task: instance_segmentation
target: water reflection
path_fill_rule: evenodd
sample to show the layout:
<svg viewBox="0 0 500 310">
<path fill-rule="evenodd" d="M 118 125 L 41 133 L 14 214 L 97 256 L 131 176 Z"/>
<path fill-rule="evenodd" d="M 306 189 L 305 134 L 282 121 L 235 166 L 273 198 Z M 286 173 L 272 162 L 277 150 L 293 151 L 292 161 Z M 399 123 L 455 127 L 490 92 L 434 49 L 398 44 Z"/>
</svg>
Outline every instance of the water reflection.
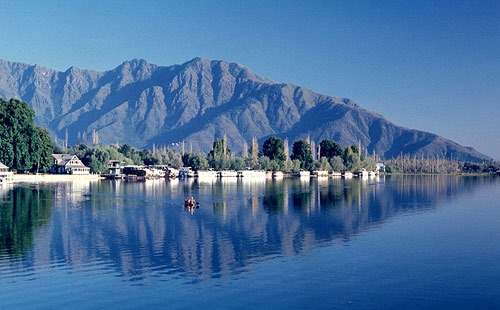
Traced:
<svg viewBox="0 0 500 310">
<path fill-rule="evenodd" d="M 9 255 L 22 254 L 32 248 L 34 240 L 35 230 L 47 223 L 50 217 L 53 197 L 52 193 L 47 187 L 41 186 L 26 188 L 11 188 L 7 190 L 2 188 L 0 199 L 0 254 Z"/>
<path fill-rule="evenodd" d="M 0 253 L 24 253 L 23 259 L 29 266 L 47 266 L 57 262 L 63 262 L 74 270 L 93 264 L 101 264 L 118 272 L 128 280 L 140 280 L 147 276 L 168 279 L 167 275 L 193 281 L 203 281 L 207 279 L 242 272 L 252 263 L 278 255 L 294 255 L 316 247 L 337 242 L 348 242 L 359 234 L 398 215 L 429 210 L 450 199 L 455 199 L 481 186 L 498 184 L 497 178 L 447 176 L 401 177 L 366 179 L 334 179 L 230 180 L 205 182 L 194 180 L 160 180 L 134 183 L 105 181 L 80 183 L 60 183 L 45 185 L 15 187 L 3 193 L 0 212 Z M 194 196 L 200 203 L 200 208 L 187 213 L 184 207 L 184 198 Z M 5 260 L 8 256 L 0 255 Z"/>
</svg>

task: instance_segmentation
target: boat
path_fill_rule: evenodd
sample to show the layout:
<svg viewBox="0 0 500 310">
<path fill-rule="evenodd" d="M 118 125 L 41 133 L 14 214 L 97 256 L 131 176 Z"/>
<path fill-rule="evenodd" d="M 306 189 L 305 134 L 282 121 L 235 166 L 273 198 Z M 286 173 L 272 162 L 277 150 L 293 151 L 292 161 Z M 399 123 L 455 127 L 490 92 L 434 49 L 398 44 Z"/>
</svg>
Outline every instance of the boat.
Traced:
<svg viewBox="0 0 500 310">
<path fill-rule="evenodd" d="M 364 169 L 362 169 L 358 171 L 354 172 L 354 175 L 358 177 L 368 177 L 368 172 L 367 170 L 363 168 Z"/>
<path fill-rule="evenodd" d="M 207 179 L 212 180 L 218 177 L 218 175 L 217 171 L 211 170 L 197 170 L 195 176 L 199 179 Z"/>
<path fill-rule="evenodd" d="M 198 209 L 199 205 L 199 202 L 195 201 L 193 197 L 189 198 L 184 201 L 184 203 L 185 208 L 192 208 L 197 207 Z"/>
<path fill-rule="evenodd" d="M 144 166 L 128 165 L 130 166 L 125 166 L 122 170 L 126 180 L 130 181 L 145 180 L 147 175 L 147 170 Z"/>
<path fill-rule="evenodd" d="M 218 176 L 222 178 L 223 177 L 238 177 L 238 175 L 237 171 L 231 170 L 221 170 L 223 171 L 218 171 Z"/>
<path fill-rule="evenodd" d="M 237 172 L 238 176 L 238 177 L 253 178 L 266 178 L 266 171 L 262 170 L 242 170 Z"/>
<path fill-rule="evenodd" d="M 312 178 L 313 177 L 329 177 L 329 172 L 326 170 L 316 170 L 311 173 Z"/>
<path fill-rule="evenodd" d="M 172 167 L 168 168 L 168 173 L 167 171 L 166 177 L 171 178 L 177 178 L 179 175 L 179 170 Z"/>
<path fill-rule="evenodd" d="M 349 171 L 346 171 L 342 172 L 341 176 L 344 178 L 351 178 L 353 177 L 353 173 Z"/>
<path fill-rule="evenodd" d="M 181 178 L 186 178 L 195 177 L 195 172 L 190 168 L 192 167 L 183 167 L 179 168 L 179 175 L 177 175 Z"/>
<path fill-rule="evenodd" d="M 301 170 L 299 171 L 295 173 L 294 172 L 294 176 L 296 176 L 302 178 L 309 178 L 311 176 L 310 171 Z"/>
<path fill-rule="evenodd" d="M 273 171 L 272 174 L 272 178 L 277 179 L 282 179 L 284 177 L 284 173 L 281 171 Z"/>
</svg>

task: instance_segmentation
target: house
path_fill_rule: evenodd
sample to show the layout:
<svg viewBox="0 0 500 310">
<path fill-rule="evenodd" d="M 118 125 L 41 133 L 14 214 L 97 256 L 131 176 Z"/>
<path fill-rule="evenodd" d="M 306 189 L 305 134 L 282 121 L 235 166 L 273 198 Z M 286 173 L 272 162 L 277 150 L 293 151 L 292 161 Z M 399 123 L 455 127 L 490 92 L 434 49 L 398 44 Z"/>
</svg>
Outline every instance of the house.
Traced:
<svg viewBox="0 0 500 310">
<path fill-rule="evenodd" d="M 49 172 L 56 174 L 65 174 L 82 175 L 86 175 L 90 174 L 90 168 L 85 166 L 81 161 L 76 155 L 64 154 L 52 154 L 54 159 L 54 163 L 51 168 Z"/>
<path fill-rule="evenodd" d="M 0 161 L 0 184 L 11 182 L 13 178 L 13 172 L 10 172 L 8 167 L 2 163 Z"/>
<path fill-rule="evenodd" d="M 376 166 L 376 168 L 377 166 L 376 171 L 381 172 L 385 172 L 385 165 L 382 163 L 377 163 Z"/>
</svg>

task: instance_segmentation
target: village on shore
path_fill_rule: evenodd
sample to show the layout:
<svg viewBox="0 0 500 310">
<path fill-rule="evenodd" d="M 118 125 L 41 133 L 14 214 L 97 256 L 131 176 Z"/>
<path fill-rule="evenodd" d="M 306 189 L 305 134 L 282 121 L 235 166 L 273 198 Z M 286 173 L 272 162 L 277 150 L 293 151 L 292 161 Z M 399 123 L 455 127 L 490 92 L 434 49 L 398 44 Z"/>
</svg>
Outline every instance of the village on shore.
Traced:
<svg viewBox="0 0 500 310">
<path fill-rule="evenodd" d="M 286 173 L 282 171 L 276 171 L 254 170 L 250 169 L 242 170 L 222 170 L 218 171 L 213 169 L 205 170 L 194 170 L 190 167 L 173 168 L 166 165 L 124 165 L 120 160 L 109 160 L 107 172 L 103 174 L 92 174 L 90 168 L 84 165 L 82 161 L 75 155 L 67 154 L 53 154 L 54 163 L 49 172 L 45 174 L 16 174 L 8 169 L 10 168 L 0 162 L 0 184 L 16 182 L 43 181 L 55 181 L 103 179 L 116 180 L 139 181 L 150 179 L 164 179 L 183 178 L 213 179 L 222 178 L 256 178 L 269 179 L 267 178 L 279 179 L 287 177 L 298 177 L 302 178 L 315 177 L 341 177 L 345 178 L 360 177 L 369 177 L 376 176 L 384 172 L 384 164 L 377 164 L 377 170 L 373 171 L 368 171 L 365 169 L 353 172 L 346 171 L 342 172 L 338 172 L 323 170 L 317 170 L 311 171 L 301 170 L 294 173 Z"/>
</svg>

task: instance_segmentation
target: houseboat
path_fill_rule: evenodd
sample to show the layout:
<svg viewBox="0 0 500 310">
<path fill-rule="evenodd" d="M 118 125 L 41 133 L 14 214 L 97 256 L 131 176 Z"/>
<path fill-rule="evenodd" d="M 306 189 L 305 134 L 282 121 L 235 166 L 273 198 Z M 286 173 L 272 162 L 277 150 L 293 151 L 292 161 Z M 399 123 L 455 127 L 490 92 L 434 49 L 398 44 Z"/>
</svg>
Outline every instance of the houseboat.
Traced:
<svg viewBox="0 0 500 310">
<path fill-rule="evenodd" d="M 238 176 L 238 177 L 253 178 L 266 178 L 266 171 L 262 170 L 242 170 L 237 172 Z"/>
<path fill-rule="evenodd" d="M 218 176 L 218 172 L 213 170 L 197 170 L 195 176 L 199 179 L 216 179 Z"/>
<path fill-rule="evenodd" d="M 368 177 L 368 171 L 366 169 L 363 169 L 359 170 L 355 172 L 354 173 L 355 176 L 363 178 L 366 177 Z"/>
<path fill-rule="evenodd" d="M 179 169 L 179 175 L 177 175 L 181 178 L 195 177 L 195 173 L 192 169 L 191 167 L 182 167 L 180 168 Z"/>
<path fill-rule="evenodd" d="M 297 176 L 301 178 L 309 178 L 311 175 L 310 171 L 301 170 L 299 171 L 295 173 L 294 172 L 294 176 Z"/>
<path fill-rule="evenodd" d="M 281 171 L 273 171 L 272 174 L 272 178 L 277 179 L 282 179 L 284 177 L 284 173 Z"/>
<path fill-rule="evenodd" d="M 236 177 L 238 176 L 238 172 L 233 170 L 221 170 L 223 171 L 218 171 L 218 176 L 222 178 L 225 177 Z"/>
<path fill-rule="evenodd" d="M 175 178 L 179 177 L 179 170 L 172 167 L 169 167 L 166 173 L 166 176 L 164 177 L 171 178 Z"/>
<path fill-rule="evenodd" d="M 311 177 L 329 177 L 329 172 L 326 170 L 316 170 L 311 173 Z"/>
<path fill-rule="evenodd" d="M 346 171 L 342 172 L 341 176 L 344 178 L 351 178 L 353 177 L 353 173 L 349 171 Z"/>
<path fill-rule="evenodd" d="M 124 166 L 122 171 L 125 176 L 126 180 L 132 181 L 145 180 L 147 177 L 148 173 L 148 169 L 142 166 L 133 165 Z"/>
<path fill-rule="evenodd" d="M 119 160 L 109 160 L 107 166 L 107 173 L 105 174 L 101 174 L 101 176 L 107 179 L 121 179 L 125 177 L 125 176 L 122 172 L 122 165 L 121 167 L 122 162 Z"/>
</svg>

